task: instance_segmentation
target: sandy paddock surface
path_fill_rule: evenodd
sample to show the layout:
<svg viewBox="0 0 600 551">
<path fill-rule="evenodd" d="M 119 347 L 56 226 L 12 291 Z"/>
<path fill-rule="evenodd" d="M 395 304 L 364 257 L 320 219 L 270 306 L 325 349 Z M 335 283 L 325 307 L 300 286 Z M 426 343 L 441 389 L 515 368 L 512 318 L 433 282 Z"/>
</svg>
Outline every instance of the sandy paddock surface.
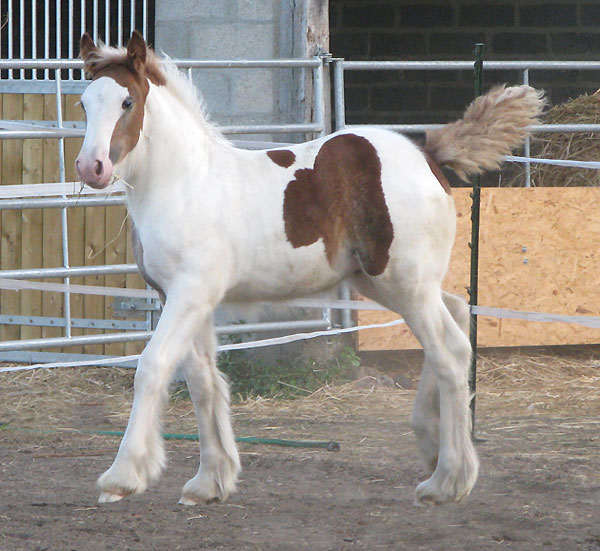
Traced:
<svg viewBox="0 0 600 551">
<path fill-rule="evenodd" d="M 296 401 L 254 400 L 234 406 L 234 424 L 237 435 L 306 440 L 338 440 L 340 452 L 241 444 L 243 471 L 238 493 L 225 503 L 185 508 L 177 504 L 181 487 L 197 469 L 197 442 L 167 440 L 169 464 L 160 481 L 145 492 L 114 504 L 98 506 L 95 480 L 111 463 L 120 439 L 77 431 L 98 429 L 121 430 L 125 427 L 132 396 L 133 371 L 110 368 L 75 368 L 0 375 L 0 421 L 8 423 L 0 432 L 0 550 L 196 550 L 201 549 L 424 550 L 486 549 L 600 550 L 600 363 L 591 352 L 572 355 L 487 353 L 479 363 L 477 435 L 486 440 L 476 445 L 481 459 L 481 475 L 472 495 L 458 505 L 426 508 L 413 507 L 414 486 L 428 476 L 417 455 L 415 440 L 407 422 L 415 391 L 396 388 L 370 388 L 369 381 L 327 389 Z M 192 434 L 196 428 L 190 402 L 182 399 L 168 403 L 165 431 Z M 385 371 L 402 370 L 404 380 L 418 378 L 417 370 L 390 360 Z"/>
</svg>

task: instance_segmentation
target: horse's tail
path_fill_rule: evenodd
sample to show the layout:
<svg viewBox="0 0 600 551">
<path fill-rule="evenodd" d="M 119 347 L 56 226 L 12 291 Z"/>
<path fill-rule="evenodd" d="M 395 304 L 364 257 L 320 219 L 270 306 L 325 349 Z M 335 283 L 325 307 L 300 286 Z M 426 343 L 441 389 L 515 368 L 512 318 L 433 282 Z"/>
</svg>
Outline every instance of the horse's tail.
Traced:
<svg viewBox="0 0 600 551">
<path fill-rule="evenodd" d="M 537 123 L 545 105 L 542 92 L 526 85 L 510 87 L 499 86 L 475 100 L 467 109 L 462 119 L 426 133 L 425 153 L 433 157 L 438 164 L 450 168 L 462 179 L 466 180 L 467 176 L 498 168 L 502 162 L 502 158 L 522 143 L 528 134 L 527 126 Z"/>
</svg>

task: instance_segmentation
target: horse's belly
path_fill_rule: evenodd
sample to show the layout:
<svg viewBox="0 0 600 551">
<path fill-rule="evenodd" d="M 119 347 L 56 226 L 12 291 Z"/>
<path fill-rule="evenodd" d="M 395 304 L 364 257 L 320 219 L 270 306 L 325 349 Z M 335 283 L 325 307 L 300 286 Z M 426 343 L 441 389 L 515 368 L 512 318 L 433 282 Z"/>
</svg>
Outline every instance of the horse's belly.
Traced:
<svg viewBox="0 0 600 551">
<path fill-rule="evenodd" d="M 333 268 L 327 260 L 322 243 L 318 243 L 307 247 L 284 251 L 280 250 L 262 254 L 257 252 L 250 268 L 243 271 L 236 283 L 227 293 L 226 299 L 243 301 L 254 300 L 269 300 L 314 294 L 334 286 L 342 280 L 346 272 L 341 266 Z"/>
</svg>

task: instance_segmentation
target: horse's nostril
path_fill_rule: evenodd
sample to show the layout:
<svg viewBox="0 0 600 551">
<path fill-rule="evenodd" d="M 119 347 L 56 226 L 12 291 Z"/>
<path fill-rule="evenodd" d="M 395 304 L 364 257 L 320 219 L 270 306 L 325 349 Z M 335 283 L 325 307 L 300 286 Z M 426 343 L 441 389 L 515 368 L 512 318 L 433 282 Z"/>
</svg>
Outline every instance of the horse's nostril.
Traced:
<svg viewBox="0 0 600 551">
<path fill-rule="evenodd" d="M 101 161 L 97 160 L 94 165 L 94 171 L 97 176 L 99 176 L 102 174 L 103 170 L 103 165 Z"/>
</svg>

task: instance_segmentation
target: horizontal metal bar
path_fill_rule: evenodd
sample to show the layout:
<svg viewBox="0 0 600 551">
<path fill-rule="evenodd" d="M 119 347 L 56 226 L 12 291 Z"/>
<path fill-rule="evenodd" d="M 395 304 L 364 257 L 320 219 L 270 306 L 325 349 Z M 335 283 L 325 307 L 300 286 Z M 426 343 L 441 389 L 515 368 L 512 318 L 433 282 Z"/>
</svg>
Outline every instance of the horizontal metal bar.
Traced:
<svg viewBox="0 0 600 551">
<path fill-rule="evenodd" d="M 281 133 L 304 132 L 319 132 L 323 130 L 323 126 L 319 124 L 309 123 L 307 124 L 297 124 L 265 125 L 252 125 L 226 126 L 218 127 L 218 130 L 225 134 L 247 134 L 270 133 Z"/>
<path fill-rule="evenodd" d="M 126 198 L 123 196 L 112 196 L 108 197 L 74 197 L 69 199 L 57 198 L 33 199 L 10 199 L 0 200 L 0 211 L 6 210 L 21 209 L 52 208 L 66 208 L 81 207 L 104 206 L 117 206 L 126 204 Z"/>
<path fill-rule="evenodd" d="M 0 353 L 0 361 L 25 364 L 47 363 L 60 362 L 86 361 L 105 360 L 118 357 L 112 356 L 85 354 L 64 353 L 54 352 L 18 351 L 8 352 Z M 133 368 L 137 367 L 137 360 L 133 360 L 128 362 L 115 362 L 114 364 L 104 363 L 103 366 L 111 366 Z"/>
<path fill-rule="evenodd" d="M 319 132 L 323 130 L 323 126 L 319 124 L 314 124 L 309 123 L 305 124 L 255 125 L 222 126 L 216 128 L 224 134 L 259 134 L 268 133 Z M 68 138 L 85 137 L 85 129 L 80 129 L 58 128 L 56 129 L 6 130 L 0 130 L 0 139 L 27 139 Z"/>
<path fill-rule="evenodd" d="M 96 344 L 127 342 L 141 341 L 150 339 L 152 335 L 151 331 L 138 332 L 107 334 L 67 337 L 63 337 L 0 342 L 0 352 L 46 348 L 65 347 Z"/>
<path fill-rule="evenodd" d="M 37 79 L 33 80 L 25 79 L 19 79 L 15 80 L 0 80 L 0 93 L 5 93 L 20 94 L 24 93 L 47 94 L 56 94 L 56 86 L 55 81 L 50 79 L 46 80 Z M 70 95 L 81 94 L 89 84 L 89 80 L 63 80 L 61 89 L 62 95 L 66 94 Z"/>
<path fill-rule="evenodd" d="M 92 266 L 72 267 L 66 268 L 62 267 L 58 268 L 22 269 L 0 271 L 0 278 L 9 279 L 35 279 L 58 278 L 73 277 L 96 276 L 123 274 L 135 274 L 139 272 L 136 264 L 117 264 L 115 265 Z"/>
<path fill-rule="evenodd" d="M 474 61 L 465 61 L 342 61 L 344 70 L 466 70 L 473 71 Z M 600 70 L 600 61 L 525 61 L 520 60 L 516 61 L 483 61 L 483 70 Z"/>
<path fill-rule="evenodd" d="M 169 60 L 178 67 L 184 69 L 208 69 L 225 68 L 229 69 L 234 68 L 242 69 L 255 68 L 287 68 L 318 67 L 322 62 L 318 59 L 313 58 L 309 59 L 285 59 L 263 60 L 184 60 L 173 59 Z M 0 60 L 0 70 L 11 69 L 83 69 L 84 65 L 83 61 L 78 59 L 8 59 L 4 60 Z"/>
<path fill-rule="evenodd" d="M 4 130 L 36 130 L 59 129 L 56 121 L 42 120 L 0 120 L 0 128 Z M 62 128 L 79 129 L 85 130 L 86 125 L 85 121 L 62 121 Z"/>
<path fill-rule="evenodd" d="M 149 329 L 148 324 L 144 321 L 133 321 L 113 320 L 95 319 L 71 318 L 71 327 L 76 328 L 98 329 L 119 330 L 133 330 L 140 331 Z M 45 327 L 65 327 L 66 323 L 65 318 L 59 317 L 46 317 L 34 316 L 12 315 L 0 315 L 0 325 L 15 325 Z"/>
<path fill-rule="evenodd" d="M 85 130 L 80 129 L 76 129 L 62 128 L 64 129 L 30 130 L 0 130 L 0 139 L 39 139 L 80 138 L 85 136 Z"/>
<path fill-rule="evenodd" d="M 534 133 L 566 133 L 589 132 L 600 132 L 600 124 L 543 124 L 539 125 L 532 125 L 527 128 Z M 414 133 L 424 133 L 430 130 L 441 128 L 445 124 L 379 124 L 374 126 L 407 134 Z M 365 125 L 346 125 L 346 129 L 359 128 Z"/>
<path fill-rule="evenodd" d="M 309 59 L 284 59 L 262 60 L 201 60 L 179 59 L 170 60 L 178 67 L 184 69 L 208 69 L 225 68 L 229 69 L 268 68 L 311 68 L 318 67 L 322 62 L 318 59 L 313 58 Z"/>
<path fill-rule="evenodd" d="M 249 334 L 252 333 L 286 331 L 290 330 L 295 331 L 313 330 L 320 329 L 328 329 L 330 325 L 328 320 L 320 319 L 315 319 L 311 320 L 301 320 L 295 321 L 273 322 L 245 323 L 241 324 L 217 326 L 215 328 L 217 335 Z"/>
<path fill-rule="evenodd" d="M 153 333 L 152 331 L 142 331 L 138 332 L 64 337 L 0 342 L 0 352 L 27 350 L 45 348 L 65 347 L 96 344 L 142 341 L 150 339 Z M 328 328 L 327 320 L 300 320 L 302 321 L 261 323 L 253 324 L 240 324 L 216 327 L 216 334 L 221 335 L 293 330 L 322 329 Z"/>
<path fill-rule="evenodd" d="M 554 133 L 564 132 L 564 133 L 587 132 L 600 132 L 600 124 L 541 124 L 539 125 L 530 125 L 529 130 L 535 133 L 545 132 Z"/>
</svg>

